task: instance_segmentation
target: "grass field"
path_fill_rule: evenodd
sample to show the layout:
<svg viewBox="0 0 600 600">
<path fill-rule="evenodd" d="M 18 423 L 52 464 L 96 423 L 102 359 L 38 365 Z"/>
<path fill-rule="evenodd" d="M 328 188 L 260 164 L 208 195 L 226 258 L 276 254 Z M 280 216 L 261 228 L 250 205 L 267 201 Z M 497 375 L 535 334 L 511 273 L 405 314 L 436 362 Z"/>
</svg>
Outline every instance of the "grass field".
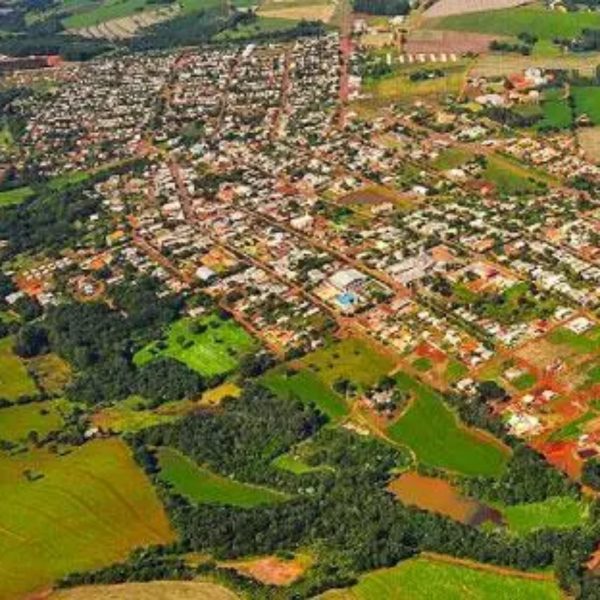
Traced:
<svg viewBox="0 0 600 600">
<path fill-rule="evenodd" d="M 217 34 L 214 39 L 219 41 L 224 40 L 241 40 L 254 37 L 260 34 L 286 30 L 292 28 L 296 23 L 289 19 L 259 16 L 255 21 L 247 24 L 238 24 L 235 28 L 227 29 Z"/>
<path fill-rule="evenodd" d="M 33 195 L 33 190 L 28 186 L 24 186 L 4 191 L 0 191 L 0 207 L 20 204 Z"/>
<path fill-rule="evenodd" d="M 144 583 L 130 583 L 100 586 L 89 586 L 65 590 L 60 590 L 50 595 L 49 600 L 235 600 L 239 597 L 231 591 L 222 586 L 213 583 L 196 581 L 156 581 Z"/>
<path fill-rule="evenodd" d="M 588 515 L 587 507 L 578 500 L 567 497 L 552 497 L 542 502 L 500 507 L 510 529 L 518 534 L 525 534 L 536 529 L 545 527 L 554 528 L 571 528 L 582 524 Z"/>
<path fill-rule="evenodd" d="M 559 328 L 552 331 L 548 337 L 553 344 L 564 345 L 579 354 L 585 354 L 595 352 L 600 349 L 600 327 L 595 327 L 583 334 L 577 334 L 566 328 Z"/>
<path fill-rule="evenodd" d="M 600 125 L 600 86 L 583 86 L 579 87 L 573 87 L 571 92 L 573 96 L 575 104 L 575 111 L 577 116 L 587 115 L 588 117 L 594 125 Z"/>
<path fill-rule="evenodd" d="M 49 394 L 55 396 L 62 394 L 65 387 L 71 380 L 71 368 L 69 364 L 57 355 L 53 353 L 49 353 L 29 360 L 27 362 L 27 366 L 30 372 L 41 388 Z"/>
<path fill-rule="evenodd" d="M 125 558 L 133 548 L 144 545 L 171 542 L 174 537 L 162 507 L 151 485 L 133 460 L 126 445 L 118 439 L 92 441 L 64 456 L 60 456 L 39 450 L 13 456 L 0 455 L 0 566 L 0 599 L 21 597 L 50 584 L 53 580 L 72 571 L 98 568 Z M 30 482 L 24 474 L 27 469 L 36 475 Z"/>
<path fill-rule="evenodd" d="M 64 26 L 68 28 L 80 28 L 92 26 L 113 19 L 129 16 L 141 11 L 146 7 L 151 8 L 148 4 L 147 0 L 109 0 L 98 4 L 92 4 L 90 10 L 81 10 L 73 13 L 63 21 Z"/>
<path fill-rule="evenodd" d="M 12 338 L 5 338 L 0 340 L 0 398 L 4 398 L 10 401 L 16 400 L 21 396 L 27 395 L 30 396 L 37 395 L 38 391 L 34 382 L 29 375 L 23 362 L 19 357 L 15 355 L 12 349 L 13 342 Z"/>
<path fill-rule="evenodd" d="M 551 127 L 559 129 L 564 129 L 568 128 L 572 125 L 573 117 L 572 112 L 565 99 L 563 98 L 564 94 L 564 89 L 546 91 L 541 106 L 543 114 L 542 118 L 536 125 L 537 129 L 547 127 Z"/>
<path fill-rule="evenodd" d="M 256 342 L 247 332 L 232 319 L 224 320 L 215 315 L 196 320 L 190 319 L 181 319 L 170 326 L 163 349 L 160 342 L 153 342 L 135 354 L 134 360 L 137 365 L 143 365 L 160 356 L 166 356 L 179 360 L 202 374 L 207 376 L 225 373 L 232 371 L 237 367 L 241 356 L 249 352 L 256 347 Z M 202 330 L 198 332 L 194 330 L 195 324 L 201 325 Z"/>
<path fill-rule="evenodd" d="M 358 584 L 348 590 L 331 591 L 321 596 L 322 600 L 412 600 L 560 600 L 562 595 L 556 583 L 550 580 L 536 580 L 496 573 L 491 570 L 471 568 L 464 566 L 444 563 L 424 558 L 419 558 L 406 561 L 393 568 L 376 571 L 368 574 L 361 578 Z"/>
<path fill-rule="evenodd" d="M 314 373 L 306 369 L 298 371 L 292 375 L 288 375 L 285 368 L 278 367 L 267 373 L 262 380 L 265 386 L 279 396 L 292 399 L 297 398 L 304 403 L 313 403 L 334 422 L 344 418 L 349 412 L 348 406 L 344 399 L 337 394 L 317 377 Z"/>
<path fill-rule="evenodd" d="M 326 385 L 331 386 L 339 379 L 348 379 L 363 389 L 367 388 L 375 384 L 395 366 L 395 360 L 389 356 L 381 353 L 370 343 L 360 338 L 347 338 L 327 346 L 307 355 L 297 362 L 303 367 L 310 369 Z"/>
<path fill-rule="evenodd" d="M 436 392 L 401 372 L 397 377 L 399 387 L 411 393 L 412 401 L 406 412 L 393 424 L 388 429 L 389 435 L 395 440 L 410 447 L 415 453 L 419 461 L 426 464 L 471 476 L 482 475 L 494 476 L 500 474 L 505 466 L 508 454 L 498 443 L 461 425 L 456 416 L 444 403 L 441 397 Z"/>
<path fill-rule="evenodd" d="M 474 154 L 468 150 L 461 148 L 449 148 L 442 151 L 434 162 L 434 167 L 440 170 L 448 170 L 460 167 L 474 158 Z"/>
<path fill-rule="evenodd" d="M 197 465 L 189 458 L 171 448 L 160 448 L 159 453 L 160 475 L 161 479 L 171 484 L 175 491 L 199 503 L 214 503 L 249 508 L 263 504 L 283 501 L 288 497 L 283 494 L 266 488 L 238 482 L 216 474 L 203 467 Z"/>
<path fill-rule="evenodd" d="M 494 154 L 487 157 L 487 165 L 483 173 L 483 178 L 494 184 L 500 193 L 511 194 L 526 192 L 532 192 L 539 188 L 540 184 L 551 184 L 555 183 L 551 177 L 545 174 L 530 168 L 504 156 Z"/>
<path fill-rule="evenodd" d="M 69 402 L 62 400 L 50 400 L 42 402 L 37 402 L 21 405 L 16 405 L 0 409 L 0 439 L 16 442 L 25 439 L 30 431 L 35 431 L 41 437 L 58 430 L 63 426 L 63 412 L 69 412 Z"/>
<path fill-rule="evenodd" d="M 427 25 L 430 27 L 455 31 L 464 31 L 511 36 L 516 36 L 520 33 L 525 32 L 536 36 L 541 40 L 551 40 L 555 38 L 572 38 L 580 35 L 584 28 L 600 28 L 600 13 L 574 12 L 564 13 L 556 11 L 546 10 L 540 7 L 523 7 L 500 10 L 454 15 L 432 21 Z"/>
<path fill-rule="evenodd" d="M 318 471 L 323 469 L 323 467 L 313 467 L 307 464 L 300 458 L 287 453 L 279 456 L 272 461 L 273 466 L 297 475 Z"/>
</svg>

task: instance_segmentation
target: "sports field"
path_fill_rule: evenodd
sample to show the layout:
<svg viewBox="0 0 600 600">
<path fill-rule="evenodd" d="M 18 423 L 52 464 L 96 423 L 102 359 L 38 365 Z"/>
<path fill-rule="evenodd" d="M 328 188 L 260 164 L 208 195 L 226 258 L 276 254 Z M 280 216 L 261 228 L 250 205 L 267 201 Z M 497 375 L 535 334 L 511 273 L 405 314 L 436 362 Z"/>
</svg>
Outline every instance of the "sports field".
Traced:
<svg viewBox="0 0 600 600">
<path fill-rule="evenodd" d="M 124 559 L 134 547 L 171 542 L 174 537 L 162 507 L 151 484 L 133 460 L 126 445 L 118 439 L 92 441 L 64 456 L 59 456 L 43 450 L 36 450 L 14 456 L 0 455 L 0 599 L 17 598 L 49 585 L 55 579 L 73 571 L 98 568 Z"/>
<path fill-rule="evenodd" d="M 416 381 L 404 373 L 400 373 L 397 377 L 399 388 L 411 393 L 411 402 L 406 412 L 393 424 L 388 429 L 388 434 L 395 440 L 410 447 L 415 453 L 419 461 L 426 464 L 471 476 L 478 475 L 496 476 L 503 471 L 509 454 L 499 442 L 482 433 L 468 429 L 459 422 L 457 417 L 445 404 L 440 395 L 430 388 Z"/>
<path fill-rule="evenodd" d="M 518 576 L 494 572 L 492 568 L 472 568 L 456 564 L 451 564 L 425 558 L 418 558 L 406 561 L 393 568 L 376 571 L 368 574 L 361 578 L 358 584 L 348 590 L 338 590 L 326 593 L 320 597 L 324 600 L 412 600 L 560 600 L 563 596 L 554 580 L 530 579 Z"/>
<path fill-rule="evenodd" d="M 238 365 L 241 357 L 257 346 L 256 342 L 247 332 L 232 319 L 223 320 L 215 314 L 201 319 L 182 319 L 174 323 L 170 328 L 164 341 L 154 341 L 135 354 L 134 361 L 139 367 L 161 356 L 167 356 L 178 360 L 206 376 L 215 375 L 233 371 Z"/>
<path fill-rule="evenodd" d="M 194 461 L 172 448 L 161 448 L 159 452 L 160 476 L 162 480 L 171 484 L 176 492 L 198 503 L 214 503 L 249 508 L 263 504 L 283 501 L 287 498 L 284 494 L 262 487 L 237 482 L 212 472 L 205 468 L 196 465 Z"/>
<path fill-rule="evenodd" d="M 12 349 L 13 339 L 9 337 L 0 339 L 0 397 L 10 401 L 16 400 L 21 396 L 32 396 L 37 395 L 38 391 L 33 380 L 28 373 L 24 363 L 19 357 L 15 355 Z"/>
<path fill-rule="evenodd" d="M 22 405 L 15 405 L 0 409 L 0 439 L 16 442 L 27 438 L 28 434 L 33 431 L 42 437 L 53 431 L 61 429 L 63 422 L 62 414 L 69 411 L 69 403 L 64 400 L 51 400 L 42 402 L 35 402 Z"/>
<path fill-rule="evenodd" d="M 523 7 L 500 10 L 486 11 L 448 16 L 428 22 L 428 27 L 456 31 L 463 31 L 510 36 L 516 36 L 524 31 L 542 40 L 552 40 L 556 38 L 572 38 L 580 35 L 583 29 L 590 28 L 600 28 L 600 13 L 579 11 L 565 13 L 558 11 L 547 10 L 541 7 Z"/>
</svg>

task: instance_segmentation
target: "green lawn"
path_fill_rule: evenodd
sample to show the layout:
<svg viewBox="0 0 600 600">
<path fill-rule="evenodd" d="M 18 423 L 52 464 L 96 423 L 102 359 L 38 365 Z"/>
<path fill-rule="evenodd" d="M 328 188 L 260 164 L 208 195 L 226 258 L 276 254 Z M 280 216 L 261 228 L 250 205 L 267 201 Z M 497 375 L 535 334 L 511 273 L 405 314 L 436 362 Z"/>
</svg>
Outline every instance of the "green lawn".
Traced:
<svg viewBox="0 0 600 600">
<path fill-rule="evenodd" d="M 5 206 L 17 205 L 23 202 L 27 199 L 31 197 L 34 193 L 31 187 L 27 186 L 23 186 L 3 191 L 0 191 L 0 207 Z"/>
<path fill-rule="evenodd" d="M 191 459 L 172 448 L 163 448 L 159 449 L 160 478 L 164 481 L 170 483 L 175 491 L 198 503 L 214 503 L 249 508 L 264 504 L 284 501 L 288 497 L 279 492 L 266 488 L 243 483 L 226 478 L 198 465 Z"/>
<path fill-rule="evenodd" d="M 600 86 L 585 86 L 581 87 L 573 87 L 571 92 L 573 96 L 575 104 L 575 111 L 577 116 L 586 115 L 588 116 L 594 125 L 600 125 Z"/>
<path fill-rule="evenodd" d="M 345 417 L 349 411 L 348 406 L 345 400 L 324 383 L 312 372 L 306 369 L 294 372 L 291 376 L 287 374 L 285 367 L 278 367 L 268 372 L 262 379 L 263 384 L 280 397 L 297 398 L 304 403 L 313 403 L 333 421 L 338 421 Z"/>
<path fill-rule="evenodd" d="M 510 36 L 516 36 L 520 33 L 525 32 L 536 36 L 541 40 L 552 40 L 556 38 L 572 38 L 578 36 L 586 28 L 600 28 L 600 13 L 574 12 L 565 13 L 533 7 L 524 7 L 453 15 L 432 21 L 431 25 L 437 29 L 444 29 L 456 31 L 467 31 Z"/>
<path fill-rule="evenodd" d="M 307 473 L 322 470 L 322 467 L 313 467 L 307 464 L 299 458 L 288 453 L 279 456 L 272 461 L 273 466 L 285 471 L 287 471 L 297 475 L 301 475 Z"/>
<path fill-rule="evenodd" d="M 30 431 L 35 431 L 42 437 L 53 431 L 60 430 L 63 424 L 62 412 L 69 411 L 68 402 L 61 400 L 51 400 L 42 402 L 35 402 L 23 405 L 15 405 L 0 409 L 0 439 L 16 442 L 25 439 Z"/>
<path fill-rule="evenodd" d="M 536 382 L 536 378 L 533 374 L 529 373 L 525 373 L 521 375 L 513 381 L 513 385 L 520 391 L 524 391 L 534 386 Z"/>
<path fill-rule="evenodd" d="M 408 409 L 388 430 L 389 435 L 398 442 L 410 447 L 415 453 L 419 461 L 428 465 L 450 470 L 470 476 L 479 475 L 496 476 L 503 471 L 509 454 L 501 446 L 468 429 L 461 424 L 454 413 L 446 405 L 438 393 L 401 372 L 397 377 L 399 387 L 411 393 L 412 401 Z"/>
<path fill-rule="evenodd" d="M 321 600 L 487 600 L 561 600 L 562 594 L 557 584 L 551 580 L 545 581 L 532 580 L 517 576 L 509 576 L 488 571 L 435 561 L 425 558 L 418 558 L 405 561 L 393 568 L 378 570 L 361 577 L 358 584 L 348 590 L 338 590 L 325 593 Z"/>
<path fill-rule="evenodd" d="M 0 554 L 0 598 L 22 598 L 51 585 L 56 579 L 74 571 L 95 569 L 124 560 L 135 547 L 173 542 L 174 537 L 164 511 L 152 486 L 133 459 L 127 446 L 117 438 L 90 442 L 62 457 L 41 449 L 10 457 L 0 453 Z M 28 480 L 24 473 L 27 469 L 31 471 L 33 480 Z"/>
<path fill-rule="evenodd" d="M 449 148 L 442 151 L 434 162 L 434 167 L 441 170 L 448 170 L 460 167 L 474 158 L 473 152 L 460 148 Z"/>
<path fill-rule="evenodd" d="M 33 396 L 39 394 L 34 382 L 29 375 L 23 362 L 12 350 L 13 338 L 5 338 L 0 340 L 0 397 L 13 402 L 22 396 Z"/>
<path fill-rule="evenodd" d="M 214 314 L 200 319 L 182 319 L 172 324 L 168 332 L 163 349 L 159 340 L 151 343 L 136 353 L 133 361 L 138 365 L 143 365 L 160 356 L 166 356 L 179 360 L 200 373 L 207 376 L 221 374 L 233 371 L 238 366 L 240 358 L 257 346 L 255 340 L 240 326 L 232 319 L 224 320 Z M 194 330 L 196 324 L 201 326 L 202 330 Z"/>
<path fill-rule="evenodd" d="M 513 506 L 502 506 L 501 510 L 511 530 L 519 534 L 526 534 L 531 531 L 545 527 L 552 528 L 572 528 L 582 524 L 586 519 L 588 512 L 587 507 L 580 501 L 567 497 L 553 497 L 544 501 L 530 504 L 521 504 Z"/>
<path fill-rule="evenodd" d="M 565 93 L 565 89 L 551 89 L 544 92 L 543 100 L 541 106 L 543 114 L 543 118 L 535 125 L 537 129 L 548 127 L 559 129 L 564 129 L 568 128 L 572 125 L 573 119 L 572 111 L 564 97 Z"/>
</svg>

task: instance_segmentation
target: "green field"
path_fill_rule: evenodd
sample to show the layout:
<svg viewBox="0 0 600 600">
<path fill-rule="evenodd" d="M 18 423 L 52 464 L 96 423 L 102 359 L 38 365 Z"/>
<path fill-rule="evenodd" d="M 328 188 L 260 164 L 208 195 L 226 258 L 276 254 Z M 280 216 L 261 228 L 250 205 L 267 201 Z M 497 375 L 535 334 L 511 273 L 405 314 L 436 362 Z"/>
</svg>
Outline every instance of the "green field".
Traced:
<svg viewBox="0 0 600 600">
<path fill-rule="evenodd" d="M 571 109 L 567 103 L 564 89 L 549 89 L 544 92 L 541 106 L 543 117 L 536 125 L 536 129 L 547 128 L 565 129 L 570 127 L 573 121 L 573 117 Z"/>
<path fill-rule="evenodd" d="M 164 348 L 160 348 L 162 342 L 152 342 L 134 355 L 134 362 L 140 366 L 146 364 L 155 358 L 166 356 L 176 359 L 202 374 L 207 376 L 221 374 L 233 371 L 238 365 L 241 357 L 256 347 L 256 342 L 247 332 L 232 319 L 224 320 L 214 314 L 200 319 L 182 319 L 172 324 L 167 333 Z M 194 331 L 195 324 L 202 326 L 203 331 L 198 332 Z"/>
<path fill-rule="evenodd" d="M 496 154 L 487 156 L 487 164 L 483 174 L 484 179 L 494 184 L 500 193 L 511 194 L 532 192 L 539 188 L 540 184 L 550 184 L 555 183 L 551 177 L 545 174 L 521 164 L 515 160 Z"/>
<path fill-rule="evenodd" d="M 552 40 L 556 38 L 572 38 L 580 35 L 584 28 L 600 28 L 600 13 L 584 12 L 571 12 L 565 13 L 533 7 L 524 7 L 453 15 L 432 21 L 430 25 L 437 29 L 444 29 L 456 31 L 464 31 L 511 36 L 516 36 L 520 33 L 525 32 L 536 36 L 541 40 Z"/>
<path fill-rule="evenodd" d="M 333 421 L 338 421 L 346 416 L 350 410 L 344 399 L 337 394 L 313 373 L 305 369 L 296 372 L 289 376 L 285 368 L 278 367 L 267 373 L 262 380 L 265 386 L 278 396 L 292 399 L 297 398 L 304 403 L 313 403 Z"/>
<path fill-rule="evenodd" d="M 98 568 L 123 559 L 136 547 L 173 541 L 174 537 L 163 509 L 152 486 L 132 458 L 126 444 L 116 439 L 91 441 L 62 457 L 39 449 L 12 457 L 0 454 L 0 598 L 6 599 L 26 596 L 36 590 L 47 587 L 57 578 L 73 571 Z M 31 481 L 23 474 L 27 469 L 33 473 Z"/>
<path fill-rule="evenodd" d="M 572 88 L 571 92 L 574 99 L 575 107 L 575 111 L 577 116 L 587 115 L 594 125 L 600 125 L 600 86 L 578 86 Z"/>
<path fill-rule="evenodd" d="M 27 199 L 31 197 L 34 193 L 31 187 L 27 186 L 23 186 L 3 191 L 0 191 L 0 207 L 5 206 L 10 206 L 19 204 L 23 202 Z"/>
<path fill-rule="evenodd" d="M 284 494 L 262 487 L 246 484 L 232 480 L 212 472 L 196 464 L 189 458 L 171 448 L 161 448 L 159 452 L 160 478 L 173 486 L 174 491 L 199 503 L 214 503 L 249 508 L 259 505 L 283 501 L 287 498 Z"/>
<path fill-rule="evenodd" d="M 310 369 L 325 385 L 332 386 L 338 379 L 349 379 L 363 390 L 375 384 L 395 366 L 394 359 L 377 351 L 373 345 L 366 341 L 358 338 L 348 338 L 329 345 L 310 354 L 297 361 L 301 366 Z"/>
<path fill-rule="evenodd" d="M 35 431 L 41 438 L 51 432 L 62 428 L 64 412 L 69 412 L 69 403 L 62 400 L 50 400 L 42 402 L 37 402 L 21 405 L 15 405 L 0 409 L 0 439 L 14 442 L 24 440 L 30 431 Z"/>
<path fill-rule="evenodd" d="M 450 470 L 470 476 L 479 475 L 495 476 L 502 472 L 507 460 L 508 454 L 499 444 L 461 425 L 456 416 L 444 403 L 440 395 L 430 388 L 418 382 L 402 372 L 396 377 L 400 388 L 411 393 L 412 401 L 408 409 L 388 430 L 389 435 L 396 441 L 410 447 L 415 453 L 419 461 L 428 465 Z"/>
<path fill-rule="evenodd" d="M 567 497 L 553 497 L 541 502 L 508 506 L 504 506 L 500 508 L 511 530 L 519 534 L 526 534 L 531 531 L 545 527 L 552 528 L 572 528 L 583 524 L 588 514 L 587 507 L 580 501 Z"/>
<path fill-rule="evenodd" d="M 483 570 L 431 560 L 426 558 L 419 558 L 406 561 L 393 568 L 376 571 L 361 577 L 358 584 L 348 590 L 338 590 L 326 593 L 321 596 L 322 600 L 484 600 L 559 600 L 563 597 L 556 583 L 551 580 L 533 580 L 518 576 L 517 572 L 512 576 L 496 573 L 491 570 Z"/>
<path fill-rule="evenodd" d="M 13 342 L 13 338 L 5 338 L 0 340 L 0 397 L 13 402 L 23 395 L 32 396 L 37 395 L 38 391 L 33 380 L 31 379 L 23 362 L 19 357 L 15 355 L 12 349 Z"/>
<path fill-rule="evenodd" d="M 439 156 L 434 161 L 434 167 L 440 170 L 448 170 L 460 167 L 474 158 L 474 154 L 466 149 L 458 148 L 449 148 L 440 152 Z"/>
<path fill-rule="evenodd" d="M 257 19 L 247 24 L 239 24 L 234 28 L 224 30 L 215 36 L 215 39 L 220 41 L 225 40 L 241 40 L 254 37 L 261 34 L 287 30 L 293 28 L 297 22 L 293 20 L 279 18 L 258 16 Z M 241 2 L 235 2 L 236 5 L 241 5 Z"/>
<path fill-rule="evenodd" d="M 559 328 L 552 331 L 548 337 L 549 341 L 554 344 L 567 346 L 572 350 L 579 354 L 584 354 L 596 352 L 600 349 L 600 327 L 596 326 L 583 334 L 577 334 L 566 328 Z"/>
<path fill-rule="evenodd" d="M 148 4 L 148 0 L 108 0 L 99 4 L 89 4 L 90 10 L 78 10 L 72 14 L 63 21 L 64 26 L 68 28 L 79 28 L 92 26 L 113 19 L 129 16 L 141 11 L 145 8 L 151 9 L 153 6 Z"/>
<path fill-rule="evenodd" d="M 323 467 L 313 467 L 305 463 L 302 459 L 290 454 L 284 454 L 279 456 L 272 461 L 273 466 L 292 473 L 298 475 L 322 470 Z"/>
</svg>

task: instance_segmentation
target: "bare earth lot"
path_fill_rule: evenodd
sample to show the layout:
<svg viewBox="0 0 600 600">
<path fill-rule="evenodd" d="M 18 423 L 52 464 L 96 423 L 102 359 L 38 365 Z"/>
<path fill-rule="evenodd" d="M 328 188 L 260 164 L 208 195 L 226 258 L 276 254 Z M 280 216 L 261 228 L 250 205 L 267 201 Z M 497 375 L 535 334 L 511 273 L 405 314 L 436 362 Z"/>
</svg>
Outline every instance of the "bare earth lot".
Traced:
<svg viewBox="0 0 600 600">
<path fill-rule="evenodd" d="M 503 9 L 515 7 L 529 3 L 525 0 L 440 0 L 425 11 L 424 16 L 428 18 L 434 18 L 457 14 Z"/>
</svg>

